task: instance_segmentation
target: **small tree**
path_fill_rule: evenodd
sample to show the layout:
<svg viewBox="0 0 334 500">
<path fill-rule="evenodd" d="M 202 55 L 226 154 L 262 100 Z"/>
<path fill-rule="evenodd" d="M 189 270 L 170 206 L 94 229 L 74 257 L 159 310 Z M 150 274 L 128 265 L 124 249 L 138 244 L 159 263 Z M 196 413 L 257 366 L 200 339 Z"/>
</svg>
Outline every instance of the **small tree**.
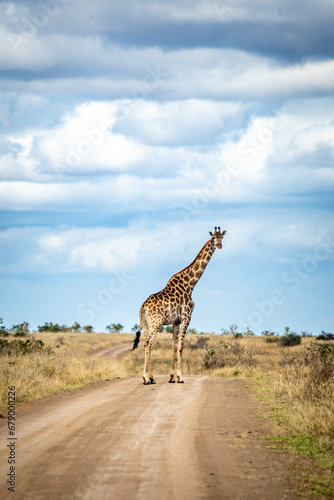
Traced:
<svg viewBox="0 0 334 500">
<path fill-rule="evenodd" d="M 61 326 L 58 324 L 53 324 L 52 322 L 48 323 L 46 321 L 44 325 L 38 325 L 38 327 L 37 327 L 39 332 L 60 332 L 61 330 Z"/>
<path fill-rule="evenodd" d="M 301 335 L 303 338 L 308 337 L 312 337 L 313 335 L 312 333 L 305 331 L 301 331 Z"/>
<path fill-rule="evenodd" d="M 6 328 L 4 324 L 3 319 L 4 318 L 0 317 L 0 336 L 5 337 L 9 336 L 9 333 Z"/>
<path fill-rule="evenodd" d="M 135 333 L 139 330 L 140 327 L 141 326 L 136 323 L 131 329 L 131 331 Z"/>
<path fill-rule="evenodd" d="M 165 332 L 168 333 L 173 333 L 173 327 L 171 325 L 167 325 L 166 327 L 165 325 Z"/>
<path fill-rule="evenodd" d="M 261 335 L 267 337 L 272 337 L 276 335 L 278 335 L 278 333 L 273 332 L 275 331 L 268 330 L 266 330 L 261 332 Z"/>
<path fill-rule="evenodd" d="M 71 330 L 74 332 L 79 332 L 81 329 L 81 325 L 77 322 L 73 322 L 75 323 L 71 326 Z"/>
<path fill-rule="evenodd" d="M 229 333 L 235 338 L 242 338 L 243 336 L 243 334 L 242 333 L 237 331 L 238 329 L 238 324 L 237 326 L 234 322 L 233 324 L 229 326 Z"/>
<path fill-rule="evenodd" d="M 282 346 L 292 346 L 301 344 L 302 338 L 302 337 L 295 332 L 291 331 L 289 327 L 285 327 L 285 330 L 283 336 L 279 339 Z"/>
<path fill-rule="evenodd" d="M 194 328 L 188 328 L 187 333 L 188 334 L 198 334 L 198 331 Z"/>
<path fill-rule="evenodd" d="M 66 325 L 61 325 L 60 327 L 60 331 L 63 332 L 70 332 L 71 330 L 71 328 Z"/>
<path fill-rule="evenodd" d="M 27 322 L 23 322 L 23 323 L 15 325 L 13 325 L 11 329 L 16 337 L 26 336 L 29 332 L 29 323 Z"/>
<path fill-rule="evenodd" d="M 120 323 L 116 324 L 115 323 L 113 324 L 107 325 L 106 328 L 108 330 L 112 333 L 119 333 L 123 330 L 124 326 L 121 324 Z"/>
<path fill-rule="evenodd" d="M 91 325 L 86 325 L 82 327 L 85 332 L 89 333 L 93 332 L 93 326 Z"/>
</svg>

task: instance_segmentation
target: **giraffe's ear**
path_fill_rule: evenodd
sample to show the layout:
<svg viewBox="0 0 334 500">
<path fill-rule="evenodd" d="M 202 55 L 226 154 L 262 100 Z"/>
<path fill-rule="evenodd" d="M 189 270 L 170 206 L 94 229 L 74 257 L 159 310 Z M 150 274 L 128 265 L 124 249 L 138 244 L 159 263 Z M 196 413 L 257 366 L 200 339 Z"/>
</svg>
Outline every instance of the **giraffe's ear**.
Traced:
<svg viewBox="0 0 334 500">
<path fill-rule="evenodd" d="M 222 233 L 222 237 L 223 236 L 225 235 L 227 231 L 225 229 Z"/>
<path fill-rule="evenodd" d="M 210 236 L 214 236 L 213 235 L 211 231 L 209 232 Z"/>
</svg>

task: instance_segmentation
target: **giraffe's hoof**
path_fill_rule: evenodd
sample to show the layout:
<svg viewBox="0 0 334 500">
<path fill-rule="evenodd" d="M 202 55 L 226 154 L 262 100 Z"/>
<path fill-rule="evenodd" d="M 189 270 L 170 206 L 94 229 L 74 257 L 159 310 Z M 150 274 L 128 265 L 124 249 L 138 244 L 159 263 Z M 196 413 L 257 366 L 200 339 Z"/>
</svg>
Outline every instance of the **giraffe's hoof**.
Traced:
<svg viewBox="0 0 334 500">
<path fill-rule="evenodd" d="M 169 380 L 169 383 L 175 383 L 175 380 Z"/>
<path fill-rule="evenodd" d="M 146 385 L 151 385 L 151 382 L 149 381 L 144 381 L 143 384 Z"/>
<path fill-rule="evenodd" d="M 156 381 L 155 380 L 151 380 L 150 383 L 152 384 L 156 384 Z"/>
<path fill-rule="evenodd" d="M 184 380 L 178 380 L 177 383 L 184 383 Z"/>
</svg>

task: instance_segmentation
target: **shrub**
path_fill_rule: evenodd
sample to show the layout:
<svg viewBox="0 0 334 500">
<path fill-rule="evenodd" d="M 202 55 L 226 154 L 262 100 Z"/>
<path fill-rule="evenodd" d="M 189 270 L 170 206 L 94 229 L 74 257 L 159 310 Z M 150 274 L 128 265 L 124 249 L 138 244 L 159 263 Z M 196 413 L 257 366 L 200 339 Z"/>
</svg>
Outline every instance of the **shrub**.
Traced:
<svg viewBox="0 0 334 500">
<path fill-rule="evenodd" d="M 198 337 L 194 343 L 190 343 L 187 347 L 188 347 L 193 350 L 202 349 L 204 348 L 207 341 L 205 337 Z"/>
<path fill-rule="evenodd" d="M 305 364 L 309 365 L 311 369 L 310 374 L 312 381 L 317 385 L 329 382 L 333 385 L 334 377 L 334 344 L 331 343 L 319 345 L 319 344 L 312 343 L 306 350 L 305 355 Z"/>
<path fill-rule="evenodd" d="M 14 337 L 25 337 L 27 336 L 27 332 L 20 330 L 19 330 L 14 333 Z"/>
<path fill-rule="evenodd" d="M 299 335 L 295 332 L 290 332 L 285 334 L 281 337 L 279 337 L 279 341 L 281 345 L 285 347 L 287 346 L 291 346 L 300 345 L 302 340 L 301 336 Z"/>
<path fill-rule="evenodd" d="M 57 332 L 61 331 L 61 327 L 57 324 L 53 324 L 52 322 L 48 323 L 46 321 L 44 325 L 38 325 L 38 327 L 37 327 L 39 332 Z"/>
<path fill-rule="evenodd" d="M 223 335 L 231 335 L 235 338 L 241 338 L 243 337 L 243 333 L 237 331 L 238 327 L 239 326 L 234 323 L 229 326 L 229 330 L 224 329 L 222 328 L 221 330 Z M 249 328 L 248 330 L 250 331 Z"/>
<path fill-rule="evenodd" d="M 93 326 L 91 325 L 86 325 L 82 327 L 85 332 L 89 333 L 93 332 Z"/>
<path fill-rule="evenodd" d="M 334 340 L 334 334 L 330 333 L 325 333 L 327 332 L 322 331 L 322 333 L 315 338 L 318 340 L 326 340 L 324 341 Z"/>
<path fill-rule="evenodd" d="M 50 347 L 45 347 L 44 343 L 40 340 L 35 340 L 33 337 L 32 339 L 22 340 L 15 340 L 9 341 L 4 339 L 0 339 L 0 355 L 13 355 L 21 353 L 22 354 L 29 354 L 35 352 L 46 351 L 49 355 L 52 351 Z"/>
<path fill-rule="evenodd" d="M 206 369 L 221 368 L 225 366 L 233 367 L 240 362 L 249 366 L 254 365 L 253 353 L 251 351 L 247 351 L 244 347 L 240 346 L 238 342 L 227 343 L 224 342 L 218 346 L 208 346 L 204 355 L 203 364 Z"/>
<path fill-rule="evenodd" d="M 30 327 L 28 322 L 23 322 L 23 323 L 15 325 L 13 325 L 11 329 L 14 333 L 15 336 L 22 336 L 22 337 L 29 333 L 29 327 Z"/>
<path fill-rule="evenodd" d="M 113 323 L 115 324 L 110 324 L 106 326 L 106 329 L 110 331 L 112 333 L 119 333 L 123 330 L 124 326 L 119 323 L 117 324 Z"/>
<path fill-rule="evenodd" d="M 313 335 L 312 333 L 305 331 L 301 331 L 301 334 L 303 338 L 306 337 L 312 337 Z"/>
<path fill-rule="evenodd" d="M 9 333 L 6 328 L 4 324 L 3 319 L 4 318 L 0 317 L 0 336 L 5 337 L 9 336 Z"/>
<path fill-rule="evenodd" d="M 269 336 L 265 338 L 265 342 L 270 343 L 276 343 L 280 342 L 280 337 L 276 336 Z"/>
<path fill-rule="evenodd" d="M 269 337 L 278 336 L 278 333 L 274 333 L 276 332 L 269 330 L 265 330 L 261 332 L 261 336 Z"/>
</svg>

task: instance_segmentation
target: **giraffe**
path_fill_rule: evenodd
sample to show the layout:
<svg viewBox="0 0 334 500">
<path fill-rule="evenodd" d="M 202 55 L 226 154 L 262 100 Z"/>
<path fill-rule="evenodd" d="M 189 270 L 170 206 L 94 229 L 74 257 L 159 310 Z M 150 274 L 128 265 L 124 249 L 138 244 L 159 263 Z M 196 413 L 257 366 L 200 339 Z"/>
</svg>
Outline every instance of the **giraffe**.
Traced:
<svg viewBox="0 0 334 500">
<path fill-rule="evenodd" d="M 133 350 L 138 346 L 142 329 L 144 330 L 145 338 L 145 358 L 143 374 L 144 384 L 146 385 L 155 383 L 151 367 L 151 350 L 156 336 L 162 325 L 173 325 L 172 356 L 172 360 L 169 383 L 175 383 L 175 370 L 176 354 L 178 354 L 176 375 L 178 383 L 184 383 L 181 373 L 181 364 L 184 338 L 190 321 L 194 305 L 191 295 L 196 284 L 202 275 L 216 248 L 222 249 L 222 240 L 226 231 L 221 232 L 220 227 L 215 227 L 214 233 L 209 232 L 210 238 L 202 248 L 191 264 L 184 269 L 172 276 L 163 290 L 149 296 L 140 308 L 140 326 L 134 341 Z"/>
</svg>

